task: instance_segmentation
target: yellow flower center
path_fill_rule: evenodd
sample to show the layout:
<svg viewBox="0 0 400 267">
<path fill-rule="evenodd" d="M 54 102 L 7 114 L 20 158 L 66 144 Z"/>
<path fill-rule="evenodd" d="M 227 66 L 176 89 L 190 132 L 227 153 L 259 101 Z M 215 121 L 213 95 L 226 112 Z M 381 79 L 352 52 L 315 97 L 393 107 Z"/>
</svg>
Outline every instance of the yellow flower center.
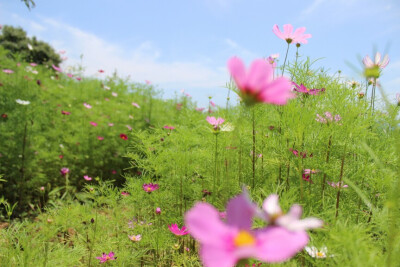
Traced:
<svg viewBox="0 0 400 267">
<path fill-rule="evenodd" d="M 152 190 L 149 186 L 146 190 L 147 192 L 151 192 Z"/>
<path fill-rule="evenodd" d="M 107 254 L 106 259 L 107 260 L 111 259 Z"/>
<path fill-rule="evenodd" d="M 235 246 L 238 247 L 245 246 L 249 246 L 254 245 L 256 241 L 252 234 L 251 234 L 247 231 L 241 230 L 235 238 L 234 241 Z"/>
<path fill-rule="evenodd" d="M 317 252 L 316 255 L 316 257 L 321 258 L 325 257 L 324 256 L 324 253 L 322 252 Z"/>
</svg>

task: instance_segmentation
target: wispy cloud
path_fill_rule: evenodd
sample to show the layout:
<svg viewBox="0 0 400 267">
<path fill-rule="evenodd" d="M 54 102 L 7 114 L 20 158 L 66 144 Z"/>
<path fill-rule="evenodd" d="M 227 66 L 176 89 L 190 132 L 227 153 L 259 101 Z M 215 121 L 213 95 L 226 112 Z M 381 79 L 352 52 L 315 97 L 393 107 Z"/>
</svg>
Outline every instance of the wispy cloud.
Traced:
<svg viewBox="0 0 400 267">
<path fill-rule="evenodd" d="M 229 38 L 225 38 L 224 41 L 227 46 L 230 53 L 239 57 L 243 58 L 247 61 L 252 60 L 257 57 L 257 54 L 245 48 L 233 40 Z"/>
<path fill-rule="evenodd" d="M 94 34 L 50 18 L 40 18 L 39 21 L 32 21 L 21 18 L 17 18 L 23 27 L 27 26 L 28 32 L 48 41 L 58 50 L 66 50 L 69 59 L 63 65 L 74 65 L 80 63 L 80 55 L 83 54 L 83 64 L 85 68 L 85 75 L 91 75 L 96 74 L 98 69 L 102 69 L 110 74 L 116 70 L 121 75 L 126 76 L 130 76 L 132 80 L 139 82 L 146 80 L 151 80 L 154 84 L 158 84 L 163 88 L 168 88 L 175 87 L 177 90 L 181 88 L 190 88 L 215 89 L 224 84 L 229 77 L 226 70 L 220 67 L 215 67 L 205 61 L 164 61 L 162 55 L 162 50 L 158 48 L 156 44 L 149 40 L 138 44 L 132 48 L 126 49 L 115 43 L 109 42 Z"/>
<path fill-rule="evenodd" d="M 313 13 L 314 13 L 321 4 L 327 0 L 313 0 L 313 2 L 307 7 L 301 11 L 301 16 L 306 17 L 304 16 L 308 16 Z"/>
</svg>

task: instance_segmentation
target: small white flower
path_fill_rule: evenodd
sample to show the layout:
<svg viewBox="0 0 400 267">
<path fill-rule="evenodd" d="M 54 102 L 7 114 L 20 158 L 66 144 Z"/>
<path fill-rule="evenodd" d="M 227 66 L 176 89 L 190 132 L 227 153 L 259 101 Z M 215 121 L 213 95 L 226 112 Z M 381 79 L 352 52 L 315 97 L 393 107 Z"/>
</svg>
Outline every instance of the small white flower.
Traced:
<svg viewBox="0 0 400 267">
<path fill-rule="evenodd" d="M 106 90 L 110 90 L 110 87 L 104 85 L 104 89 Z"/>
<path fill-rule="evenodd" d="M 21 105 L 29 105 L 30 103 L 30 101 L 20 100 L 22 99 L 16 99 L 16 102 Z"/>
<path fill-rule="evenodd" d="M 33 49 L 32 45 L 28 43 L 27 46 L 29 50 L 33 50 Z"/>
<path fill-rule="evenodd" d="M 305 249 L 306 251 L 311 257 L 316 258 L 326 258 L 327 256 L 327 248 L 326 246 L 322 247 L 320 251 L 315 247 L 313 245 L 312 247 L 306 246 Z"/>
<path fill-rule="evenodd" d="M 61 146 L 59 147 L 63 149 L 64 147 L 64 145 L 63 144 L 58 145 Z"/>
<path fill-rule="evenodd" d="M 117 97 L 119 95 L 115 92 L 112 92 L 112 96 Z"/>
</svg>

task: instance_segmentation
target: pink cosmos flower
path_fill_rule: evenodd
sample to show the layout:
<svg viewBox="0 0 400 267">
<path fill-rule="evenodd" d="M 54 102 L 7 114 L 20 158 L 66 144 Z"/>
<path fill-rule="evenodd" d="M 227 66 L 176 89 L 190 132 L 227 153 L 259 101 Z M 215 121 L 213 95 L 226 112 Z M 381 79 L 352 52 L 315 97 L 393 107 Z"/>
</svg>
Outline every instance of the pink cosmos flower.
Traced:
<svg viewBox="0 0 400 267">
<path fill-rule="evenodd" d="M 129 192 L 123 191 L 122 190 L 121 195 L 125 196 L 129 196 L 131 194 Z"/>
<path fill-rule="evenodd" d="M 274 71 L 272 66 L 262 59 L 254 60 L 247 72 L 244 65 L 240 58 L 234 57 L 228 61 L 228 68 L 235 81 L 237 86 L 240 91 L 240 96 L 246 104 L 251 105 L 260 102 L 281 105 L 286 104 L 288 99 L 294 97 L 291 91 L 291 86 L 290 82 L 287 78 L 281 77 L 274 80 L 273 75 Z"/>
<path fill-rule="evenodd" d="M 72 113 L 67 111 L 62 110 L 61 113 L 61 114 L 65 115 L 69 115 Z"/>
<path fill-rule="evenodd" d="M 65 56 L 65 57 L 60 58 L 62 59 L 60 60 L 65 61 L 69 58 Z"/>
<path fill-rule="evenodd" d="M 120 138 L 124 140 L 128 140 L 128 136 L 126 134 L 122 133 L 120 134 Z"/>
<path fill-rule="evenodd" d="M 101 141 L 104 140 L 104 137 L 100 136 L 97 136 L 97 139 Z"/>
<path fill-rule="evenodd" d="M 282 227 L 278 227 L 274 226 L 256 230 L 251 230 L 252 219 L 255 211 L 254 207 L 241 195 L 228 202 L 227 213 L 227 222 L 225 223 L 220 220 L 218 211 L 211 205 L 207 203 L 198 203 L 190 210 L 185 214 L 185 222 L 191 235 L 200 243 L 200 257 L 204 266 L 209 267 L 232 267 L 241 259 L 254 258 L 267 262 L 281 262 L 286 260 L 293 256 L 303 248 L 307 244 L 309 239 L 307 234 L 303 231 L 297 232 L 291 232 Z"/>
<path fill-rule="evenodd" d="M 30 66 L 34 67 L 38 65 L 35 63 L 30 63 Z"/>
<path fill-rule="evenodd" d="M 171 131 L 175 129 L 175 127 L 166 125 L 162 128 L 169 130 L 171 130 Z"/>
<path fill-rule="evenodd" d="M 136 235 L 128 236 L 131 241 L 137 242 L 141 240 L 142 238 L 143 237 L 139 234 L 140 235 Z"/>
<path fill-rule="evenodd" d="M 214 130 L 217 131 L 220 129 L 220 125 L 222 125 L 223 124 L 225 120 L 222 118 L 218 117 L 218 119 L 217 119 L 214 117 L 207 116 L 206 120 L 207 120 L 208 123 L 212 125 Z"/>
<path fill-rule="evenodd" d="M 200 107 L 199 107 L 195 109 L 196 111 L 201 112 L 206 108 Z"/>
<path fill-rule="evenodd" d="M 157 215 L 161 214 L 161 209 L 162 208 L 158 207 L 156 209 L 156 214 L 159 214 Z"/>
<path fill-rule="evenodd" d="M 119 95 L 115 92 L 112 92 L 112 96 L 117 97 Z"/>
<path fill-rule="evenodd" d="M 70 171 L 68 168 L 64 167 L 62 168 L 61 168 L 60 172 L 62 176 L 63 176 L 67 175 Z"/>
<path fill-rule="evenodd" d="M 83 79 L 80 77 L 76 77 L 77 82 L 78 81 L 81 81 Z"/>
<path fill-rule="evenodd" d="M 109 101 L 109 98 L 105 98 L 105 101 Z"/>
<path fill-rule="evenodd" d="M 104 73 L 104 70 L 100 69 L 97 71 L 100 73 Z"/>
<path fill-rule="evenodd" d="M 91 121 L 90 124 L 95 127 L 99 125 L 95 122 Z"/>
<path fill-rule="evenodd" d="M 88 109 L 91 109 L 93 107 L 91 105 L 85 102 L 84 104 L 83 102 L 84 107 Z"/>
<path fill-rule="evenodd" d="M 75 76 L 73 74 L 69 73 L 65 74 L 70 78 L 73 78 Z"/>
<path fill-rule="evenodd" d="M 40 189 L 40 191 L 45 191 L 45 187 L 43 186 L 41 186 Z"/>
<path fill-rule="evenodd" d="M 91 181 L 92 179 L 92 177 L 90 177 L 87 175 L 85 175 L 84 178 L 86 181 Z"/>
<path fill-rule="evenodd" d="M 147 80 L 145 80 L 145 83 L 148 85 L 152 84 L 151 83 L 151 81 Z"/>
<path fill-rule="evenodd" d="M 11 74 L 15 72 L 14 71 L 10 69 L 3 69 L 3 72 L 7 74 Z"/>
<path fill-rule="evenodd" d="M 311 176 L 303 173 L 302 175 L 302 179 L 305 181 L 310 183 L 313 184 L 313 182 L 311 180 Z"/>
<path fill-rule="evenodd" d="M 65 50 L 61 50 L 57 53 L 61 54 L 65 54 L 67 52 Z"/>
<path fill-rule="evenodd" d="M 117 174 L 117 171 L 116 170 L 112 170 L 111 173 L 113 174 Z"/>
<path fill-rule="evenodd" d="M 108 123 L 109 128 L 110 127 L 113 127 L 115 125 L 112 123 Z"/>
<path fill-rule="evenodd" d="M 338 187 L 342 188 L 346 188 L 349 186 L 347 185 L 346 185 L 342 182 L 334 183 L 336 182 L 331 182 L 327 181 L 328 185 L 329 185 L 335 188 L 340 188 Z"/>
<path fill-rule="evenodd" d="M 150 193 L 158 189 L 159 189 L 159 185 L 157 184 L 150 183 L 148 184 L 143 184 L 142 187 L 145 192 Z"/>
<path fill-rule="evenodd" d="M 52 67 L 52 68 L 58 72 L 62 72 L 62 69 L 58 67 L 53 64 Z"/>
<path fill-rule="evenodd" d="M 370 55 L 365 56 L 363 60 L 363 63 L 366 68 L 372 68 L 377 67 L 381 69 L 385 68 L 388 64 L 389 62 L 389 58 L 386 54 L 381 62 L 381 55 L 378 51 L 375 56 L 375 60 L 373 62 L 372 59 L 368 56 Z"/>
<path fill-rule="evenodd" d="M 294 91 L 305 94 L 306 95 L 317 95 L 325 91 L 325 88 L 319 89 L 309 89 L 305 86 L 303 84 L 299 85 L 297 83 L 293 82 L 291 83 L 296 87 L 292 90 Z"/>
<path fill-rule="evenodd" d="M 180 229 L 177 224 L 172 224 L 168 226 L 169 229 L 174 235 L 179 236 L 187 235 L 188 233 L 188 231 L 186 227 L 184 226 L 183 225 L 181 229 Z"/>
<path fill-rule="evenodd" d="M 217 105 L 212 101 L 210 99 L 210 104 L 213 108 L 214 107 Z"/>
<path fill-rule="evenodd" d="M 136 107 L 136 108 L 140 108 L 140 107 L 137 103 L 133 102 L 132 101 L 132 105 Z"/>
<path fill-rule="evenodd" d="M 126 126 L 130 132 L 131 131 L 132 131 L 133 128 L 129 125 L 126 125 Z"/>
<path fill-rule="evenodd" d="M 291 24 L 287 24 L 283 25 L 283 27 L 284 31 L 282 33 L 279 28 L 277 24 L 275 24 L 272 29 L 276 36 L 284 40 L 289 44 L 294 43 L 299 43 L 306 44 L 308 43 L 307 39 L 312 37 L 312 35 L 310 34 L 305 34 L 303 33 L 307 30 L 306 29 L 305 27 L 301 27 L 297 29 L 293 32 L 293 27 Z"/>
<path fill-rule="evenodd" d="M 176 105 L 176 110 L 181 110 L 183 105 L 184 104 L 178 103 Z"/>
<path fill-rule="evenodd" d="M 115 256 L 114 252 L 110 252 L 109 254 L 104 253 L 103 252 L 101 257 L 97 257 L 95 258 L 100 260 L 100 263 L 104 263 L 112 260 L 116 260 L 118 258 L 116 257 Z"/>
</svg>

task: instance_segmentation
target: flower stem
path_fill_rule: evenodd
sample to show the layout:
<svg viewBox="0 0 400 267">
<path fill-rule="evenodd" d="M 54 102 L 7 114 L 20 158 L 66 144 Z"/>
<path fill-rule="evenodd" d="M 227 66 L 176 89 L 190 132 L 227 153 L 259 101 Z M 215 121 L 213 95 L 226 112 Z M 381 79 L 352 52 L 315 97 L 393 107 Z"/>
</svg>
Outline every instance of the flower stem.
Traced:
<svg viewBox="0 0 400 267">
<path fill-rule="evenodd" d="M 344 166 L 346 151 L 346 146 L 345 146 L 343 155 L 341 165 L 341 169 L 339 183 L 337 194 L 336 209 L 335 219 L 336 217 L 337 219 L 339 210 L 340 192 L 341 186 L 343 182 L 343 174 Z"/>
<path fill-rule="evenodd" d="M 214 175 L 213 188 L 212 197 L 213 195 L 212 201 L 213 199 L 213 204 L 215 204 L 216 187 L 217 173 L 217 169 L 218 151 L 218 134 L 215 134 L 215 148 L 214 165 Z"/>
<path fill-rule="evenodd" d="M 327 165 L 329 163 L 330 151 L 332 143 L 332 134 L 329 138 L 326 157 L 326 161 Z M 322 184 L 321 197 L 322 195 L 322 207 L 324 202 L 324 200 L 323 202 L 324 198 L 324 192 L 325 188 L 326 180 L 327 175 L 325 171 L 324 174 Z"/>
<path fill-rule="evenodd" d="M 286 63 L 287 58 L 290 45 L 290 43 L 288 43 L 287 49 L 284 62 L 281 75 L 282 77 L 285 69 Z"/>
<path fill-rule="evenodd" d="M 255 188 L 255 161 L 256 157 L 255 144 L 256 140 L 255 125 L 255 108 L 253 105 L 252 116 L 252 147 L 253 151 L 252 156 L 252 188 Z"/>
</svg>

